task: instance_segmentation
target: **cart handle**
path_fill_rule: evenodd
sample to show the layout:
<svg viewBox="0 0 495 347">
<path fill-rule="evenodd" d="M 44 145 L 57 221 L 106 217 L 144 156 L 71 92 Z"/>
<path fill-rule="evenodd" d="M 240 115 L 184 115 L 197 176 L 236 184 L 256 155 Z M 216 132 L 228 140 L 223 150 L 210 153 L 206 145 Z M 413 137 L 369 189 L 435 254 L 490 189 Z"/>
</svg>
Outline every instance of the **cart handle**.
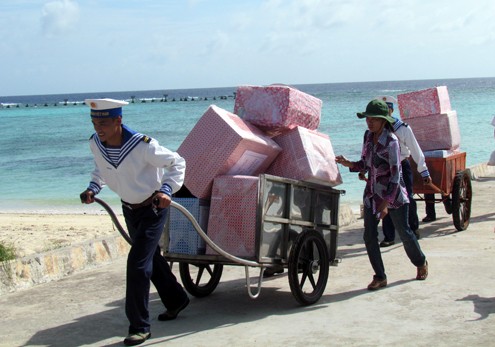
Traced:
<svg viewBox="0 0 495 347">
<path fill-rule="evenodd" d="M 173 201 L 172 200 L 170 206 L 171 206 L 177 209 L 185 215 L 190 221 L 193 225 L 196 230 L 209 246 L 221 255 L 228 259 L 246 266 L 260 267 L 262 271 L 264 267 L 263 264 L 236 257 L 230 254 L 223 250 L 214 243 L 206 234 L 202 229 L 199 224 L 194 217 L 186 208 L 179 204 Z M 124 239 L 132 246 L 132 240 L 120 223 L 114 212 L 109 205 L 102 200 L 98 198 L 94 197 L 94 201 L 102 206 L 110 216 L 114 224 Z M 85 201 L 86 197 L 81 194 L 81 201 Z"/>
<path fill-rule="evenodd" d="M 177 209 L 185 215 L 191 222 L 196 230 L 209 246 L 213 248 L 217 252 L 223 256 L 235 262 L 243 264 L 245 267 L 246 281 L 246 286 L 249 296 L 253 299 L 259 298 L 263 277 L 264 265 L 251 261 L 236 257 L 226 252 L 216 245 L 204 232 L 194 217 L 190 213 L 188 210 L 181 205 L 171 200 L 171 206 Z M 132 240 L 119 221 L 113 210 L 107 203 L 100 199 L 95 197 L 94 201 L 102 206 L 110 216 L 114 224 L 122 236 L 128 243 L 130 245 L 132 245 Z M 249 267 L 260 267 L 260 272 L 257 283 L 254 288 L 257 290 L 254 294 L 252 291 L 253 287 L 250 282 Z M 80 194 L 81 201 L 86 201 L 86 194 Z M 153 201 L 154 205 L 158 205 L 157 202 Z"/>
<path fill-rule="evenodd" d="M 94 201 L 101 205 L 107 212 L 110 216 L 112 220 L 112 221 L 117 228 L 119 232 L 122 236 L 127 242 L 130 246 L 133 243 L 131 238 L 122 226 L 114 212 L 109 205 L 102 200 L 98 198 L 94 197 Z M 81 201 L 83 198 L 83 196 L 81 196 Z"/>
<path fill-rule="evenodd" d="M 432 189 L 437 193 L 439 193 L 443 196 L 449 195 L 447 194 L 441 189 L 432 182 L 430 183 L 424 184 L 430 187 Z"/>
</svg>

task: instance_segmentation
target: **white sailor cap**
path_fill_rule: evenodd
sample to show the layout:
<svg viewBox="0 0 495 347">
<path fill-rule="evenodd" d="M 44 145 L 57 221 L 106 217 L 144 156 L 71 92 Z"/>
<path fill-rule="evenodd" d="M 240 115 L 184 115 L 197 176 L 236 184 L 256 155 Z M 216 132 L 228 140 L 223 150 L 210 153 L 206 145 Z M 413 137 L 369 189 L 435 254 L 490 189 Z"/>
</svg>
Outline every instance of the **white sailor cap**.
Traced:
<svg viewBox="0 0 495 347">
<path fill-rule="evenodd" d="M 381 100 L 385 102 L 393 111 L 394 108 L 394 104 L 398 103 L 397 102 L 397 99 L 392 96 L 382 95 L 384 96 L 378 96 L 374 98 L 380 100 Z"/>
<path fill-rule="evenodd" d="M 102 99 L 86 99 L 84 103 L 91 108 L 91 118 L 114 118 L 118 117 L 122 115 L 122 106 L 128 105 L 128 102 L 122 100 L 118 100 L 107 98 Z"/>
</svg>

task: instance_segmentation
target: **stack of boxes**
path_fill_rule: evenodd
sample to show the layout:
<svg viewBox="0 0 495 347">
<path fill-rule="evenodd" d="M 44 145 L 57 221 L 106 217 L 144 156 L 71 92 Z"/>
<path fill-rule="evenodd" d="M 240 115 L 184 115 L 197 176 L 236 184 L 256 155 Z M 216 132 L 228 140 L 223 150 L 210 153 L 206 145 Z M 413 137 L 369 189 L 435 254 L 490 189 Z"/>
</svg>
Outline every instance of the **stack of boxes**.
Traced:
<svg viewBox="0 0 495 347">
<path fill-rule="evenodd" d="M 184 185 L 191 194 L 188 198 L 210 201 L 207 231 L 209 238 L 221 248 L 235 256 L 250 257 L 255 255 L 256 214 L 258 193 L 259 174 L 266 173 L 278 176 L 333 186 L 340 185 L 342 181 L 329 136 L 317 131 L 320 122 L 322 102 L 318 99 L 289 86 L 279 85 L 266 86 L 242 86 L 237 89 L 234 112 L 229 112 L 214 105 L 210 106 L 185 139 L 177 151 L 186 161 L 186 172 Z M 176 225 L 175 231 L 171 226 L 169 230 L 170 240 L 176 234 L 192 233 L 199 238 L 192 226 L 186 228 Z M 216 254 L 216 252 L 206 247 L 206 254 Z M 180 204 L 182 198 L 174 198 Z M 196 212 L 198 207 L 193 205 Z"/>
<path fill-rule="evenodd" d="M 402 120 L 410 125 L 421 148 L 426 156 L 447 156 L 459 150 L 460 144 L 460 133 L 456 111 L 451 109 L 451 105 L 447 88 L 446 86 L 438 86 L 440 87 L 431 88 L 398 95 L 397 99 Z"/>
</svg>

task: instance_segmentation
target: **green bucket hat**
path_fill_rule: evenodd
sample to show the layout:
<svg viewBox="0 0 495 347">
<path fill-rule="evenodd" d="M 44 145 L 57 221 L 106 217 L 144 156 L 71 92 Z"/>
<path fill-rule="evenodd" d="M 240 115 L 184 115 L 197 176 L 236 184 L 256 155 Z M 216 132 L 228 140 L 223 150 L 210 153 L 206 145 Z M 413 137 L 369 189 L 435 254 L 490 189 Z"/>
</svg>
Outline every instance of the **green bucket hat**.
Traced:
<svg viewBox="0 0 495 347">
<path fill-rule="evenodd" d="M 393 124 L 395 121 L 395 119 L 389 115 L 388 110 L 388 106 L 385 102 L 381 100 L 375 99 L 368 103 L 367 108 L 366 106 L 366 111 L 364 112 L 357 113 L 357 117 L 360 118 L 371 117 L 382 118 L 386 120 L 390 123 Z"/>
</svg>

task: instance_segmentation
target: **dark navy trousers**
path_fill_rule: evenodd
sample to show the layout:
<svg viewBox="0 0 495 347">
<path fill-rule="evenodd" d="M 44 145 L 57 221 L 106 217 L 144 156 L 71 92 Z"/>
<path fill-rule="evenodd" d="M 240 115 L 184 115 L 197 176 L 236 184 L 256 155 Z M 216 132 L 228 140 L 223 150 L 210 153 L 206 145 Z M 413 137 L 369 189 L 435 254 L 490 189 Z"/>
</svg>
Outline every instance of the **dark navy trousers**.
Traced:
<svg viewBox="0 0 495 347">
<path fill-rule="evenodd" d="M 402 169 L 402 173 L 408 195 L 410 202 L 409 204 L 408 221 L 410 229 L 414 232 L 419 229 L 419 221 L 417 213 L 417 206 L 416 202 L 413 198 L 413 193 L 412 189 L 413 185 L 413 173 L 408 159 L 406 159 L 401 162 Z M 384 241 L 390 242 L 395 240 L 395 228 L 389 213 L 382 221 L 382 228 L 384 236 Z"/>
<path fill-rule="evenodd" d="M 426 258 L 420 247 L 416 237 L 410 228 L 408 222 L 408 203 L 396 209 L 389 209 L 389 214 L 395 226 L 407 255 L 413 265 L 417 267 L 425 265 Z M 371 209 L 365 206 L 364 209 L 364 233 L 363 237 L 370 262 L 375 273 L 374 278 L 382 280 L 387 278 L 378 240 L 378 225 L 379 221 Z"/>
<path fill-rule="evenodd" d="M 132 210 L 123 205 L 123 212 L 128 231 L 133 243 L 129 252 L 127 262 L 126 296 L 125 311 L 130 324 L 129 329 L 130 334 L 150 331 L 149 305 L 150 280 L 155 287 L 166 309 L 175 309 L 182 305 L 186 299 L 187 295 L 182 286 L 178 283 L 167 262 L 160 253 L 159 241 L 168 215 L 168 209 L 160 209 L 154 210 L 150 205 Z"/>
</svg>

